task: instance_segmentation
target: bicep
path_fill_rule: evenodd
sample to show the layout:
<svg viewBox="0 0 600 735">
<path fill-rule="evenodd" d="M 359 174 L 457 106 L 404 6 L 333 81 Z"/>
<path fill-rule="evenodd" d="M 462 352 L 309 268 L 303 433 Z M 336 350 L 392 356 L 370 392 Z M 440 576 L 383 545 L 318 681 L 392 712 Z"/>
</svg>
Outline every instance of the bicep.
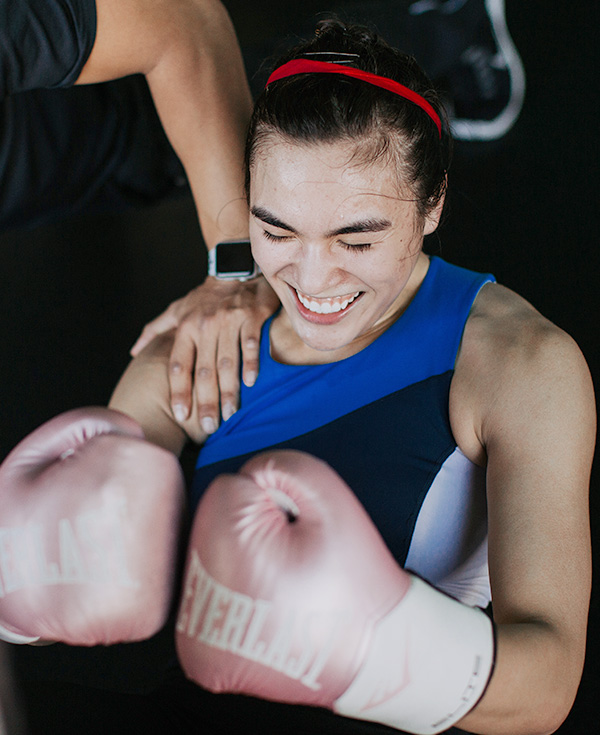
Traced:
<svg viewBox="0 0 600 735">
<path fill-rule="evenodd" d="M 595 435 L 595 414 L 592 388 L 587 367 L 577 348 L 565 334 L 542 348 L 543 354 L 532 360 L 517 361 L 504 375 L 504 392 L 497 396 L 482 429 L 488 460 L 487 470 L 490 572 L 495 620 L 500 623 L 515 623 L 539 620 L 553 626 L 581 652 L 584 644 L 590 586 L 589 483 Z"/>
<path fill-rule="evenodd" d="M 0 4 L 0 100 L 12 94 L 40 88 L 67 87 L 74 83 L 85 64 L 95 40 L 96 14 L 94 0 L 39 3 L 34 0 L 3 0 Z"/>
</svg>

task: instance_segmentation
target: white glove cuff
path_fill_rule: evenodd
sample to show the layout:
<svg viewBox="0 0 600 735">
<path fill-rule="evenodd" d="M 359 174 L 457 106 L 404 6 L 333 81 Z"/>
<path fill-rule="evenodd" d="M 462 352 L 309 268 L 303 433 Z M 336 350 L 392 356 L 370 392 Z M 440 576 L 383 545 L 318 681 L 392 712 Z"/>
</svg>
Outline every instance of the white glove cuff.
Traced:
<svg viewBox="0 0 600 735">
<path fill-rule="evenodd" d="M 368 645 L 369 652 L 352 684 L 334 704 L 335 712 L 345 716 L 377 722 L 418 735 L 434 735 L 446 730 L 468 713 L 478 702 L 485 690 L 493 669 L 494 655 L 494 634 L 492 622 L 482 610 L 464 605 L 435 589 L 418 577 L 413 577 L 410 588 L 403 600 L 376 626 L 372 639 Z"/>
</svg>

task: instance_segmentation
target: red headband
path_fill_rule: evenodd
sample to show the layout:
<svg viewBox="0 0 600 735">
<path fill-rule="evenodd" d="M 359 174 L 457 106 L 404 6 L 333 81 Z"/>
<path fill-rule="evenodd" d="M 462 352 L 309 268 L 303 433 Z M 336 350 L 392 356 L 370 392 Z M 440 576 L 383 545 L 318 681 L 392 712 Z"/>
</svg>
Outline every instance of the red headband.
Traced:
<svg viewBox="0 0 600 735">
<path fill-rule="evenodd" d="M 283 78 L 303 73 L 331 73 L 344 75 L 364 81 L 392 92 L 410 101 L 423 109 L 436 125 L 440 138 L 442 129 L 440 118 L 431 105 L 423 97 L 407 87 L 393 80 L 370 73 L 356 68 L 334 63 L 304 59 L 294 59 L 274 70 L 267 81 L 266 86 Z"/>
</svg>

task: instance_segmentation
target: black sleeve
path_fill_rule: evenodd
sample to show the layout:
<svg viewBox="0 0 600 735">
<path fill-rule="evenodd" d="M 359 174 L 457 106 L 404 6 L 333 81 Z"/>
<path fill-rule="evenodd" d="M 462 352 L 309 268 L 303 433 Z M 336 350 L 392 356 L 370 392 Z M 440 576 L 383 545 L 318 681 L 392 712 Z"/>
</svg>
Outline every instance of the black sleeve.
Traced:
<svg viewBox="0 0 600 735">
<path fill-rule="evenodd" d="M 13 93 L 32 89 L 70 86 L 76 81 L 92 49 L 96 33 L 96 9 L 95 0 L 0 0 L 0 100 Z"/>
</svg>

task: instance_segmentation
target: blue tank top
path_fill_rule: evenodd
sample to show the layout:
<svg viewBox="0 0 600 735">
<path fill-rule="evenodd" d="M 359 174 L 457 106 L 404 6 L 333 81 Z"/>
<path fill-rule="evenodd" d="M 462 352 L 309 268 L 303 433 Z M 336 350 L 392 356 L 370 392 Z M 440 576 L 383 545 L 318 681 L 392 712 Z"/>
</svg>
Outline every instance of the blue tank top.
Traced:
<svg viewBox="0 0 600 735">
<path fill-rule="evenodd" d="M 468 604 L 486 605 L 489 599 L 484 471 L 467 460 L 457 447 L 450 426 L 448 408 L 450 384 L 464 327 L 474 300 L 481 287 L 494 277 L 465 270 L 433 256 L 425 279 L 406 311 L 376 340 L 360 352 L 341 361 L 323 365 L 296 366 L 278 363 L 271 358 L 269 335 L 271 320 L 264 325 L 261 339 L 259 376 L 253 388 L 242 387 L 239 411 L 208 438 L 199 455 L 192 486 L 192 501 L 195 506 L 210 481 L 219 474 L 236 472 L 249 457 L 264 449 L 298 449 L 327 461 L 350 486 L 371 517 L 397 562 Z"/>
</svg>

